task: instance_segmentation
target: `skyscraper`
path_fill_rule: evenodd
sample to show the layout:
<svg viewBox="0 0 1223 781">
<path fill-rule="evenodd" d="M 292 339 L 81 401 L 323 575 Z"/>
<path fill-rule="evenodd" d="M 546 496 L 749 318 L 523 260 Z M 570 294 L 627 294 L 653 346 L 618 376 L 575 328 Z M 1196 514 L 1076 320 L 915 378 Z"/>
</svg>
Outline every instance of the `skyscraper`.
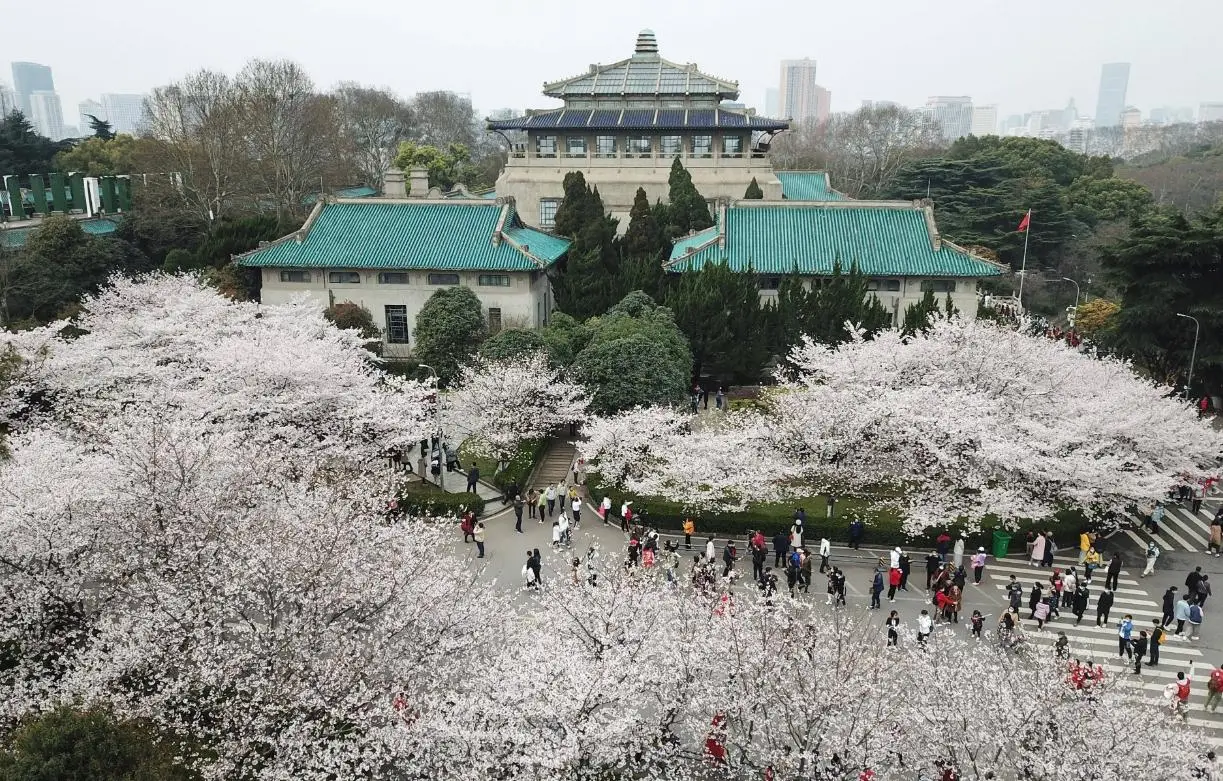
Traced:
<svg viewBox="0 0 1223 781">
<path fill-rule="evenodd" d="M 972 98 L 968 96 L 933 96 L 928 98 L 926 109 L 932 119 L 938 122 L 942 130 L 942 134 L 945 139 L 951 141 L 970 134 L 973 121 L 973 109 Z"/>
<path fill-rule="evenodd" d="M 78 103 L 78 126 L 81 131 L 87 132 L 91 125 L 90 115 L 98 119 L 104 121 L 108 121 L 107 117 L 103 109 L 102 104 L 91 99 L 87 99 Z"/>
<path fill-rule="evenodd" d="M 29 120 L 37 133 L 53 140 L 59 140 L 65 137 L 62 107 L 59 96 L 53 91 L 38 90 L 29 94 L 27 99 L 30 107 Z"/>
<path fill-rule="evenodd" d="M 780 116 L 780 91 L 776 88 L 766 88 L 765 93 L 764 110 L 765 116 L 775 118 Z"/>
<path fill-rule="evenodd" d="M 783 117 L 791 118 L 799 122 L 809 119 L 823 120 L 827 118 L 830 107 L 830 92 L 816 84 L 816 62 L 808 58 L 800 60 L 782 60 L 781 67 L 780 98 L 779 114 Z"/>
<path fill-rule="evenodd" d="M 972 106 L 971 135 L 978 136 L 998 135 L 998 108 L 996 104 Z"/>
<path fill-rule="evenodd" d="M 17 109 L 16 97 L 15 94 L 4 82 L 0 81 L 0 117 L 6 117 L 11 113 Z"/>
<path fill-rule="evenodd" d="M 20 110 L 29 117 L 31 110 L 30 96 L 35 92 L 54 92 L 54 86 L 51 68 L 40 64 L 29 62 L 13 62 L 11 66 L 17 105 Z"/>
<path fill-rule="evenodd" d="M 1096 127 L 1114 127 L 1121 124 L 1122 113 L 1126 110 L 1126 97 L 1130 67 L 1130 63 L 1110 63 L 1102 66 L 1095 118 Z"/>
<path fill-rule="evenodd" d="M 141 94 L 129 94 L 105 93 L 101 95 L 102 109 L 106 116 L 106 120 L 111 124 L 113 132 L 119 133 L 136 134 L 143 120 L 143 109 L 145 96 Z"/>
</svg>

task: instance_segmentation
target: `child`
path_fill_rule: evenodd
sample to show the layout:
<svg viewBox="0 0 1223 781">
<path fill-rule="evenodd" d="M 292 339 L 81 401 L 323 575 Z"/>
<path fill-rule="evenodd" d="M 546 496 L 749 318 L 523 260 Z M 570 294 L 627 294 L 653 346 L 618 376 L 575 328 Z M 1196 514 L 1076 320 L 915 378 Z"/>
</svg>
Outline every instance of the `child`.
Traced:
<svg viewBox="0 0 1223 781">
<path fill-rule="evenodd" d="M 983 617 L 979 610 L 974 610 L 970 619 L 971 627 L 971 633 L 977 640 L 981 640 L 983 625 Z"/>
<path fill-rule="evenodd" d="M 554 549 L 559 547 L 561 539 L 561 532 L 559 522 L 558 520 L 554 520 L 552 526 L 552 544 Z"/>
<path fill-rule="evenodd" d="M 642 552 L 642 562 L 644 567 L 649 568 L 654 565 L 655 555 L 653 548 L 646 546 Z"/>
</svg>

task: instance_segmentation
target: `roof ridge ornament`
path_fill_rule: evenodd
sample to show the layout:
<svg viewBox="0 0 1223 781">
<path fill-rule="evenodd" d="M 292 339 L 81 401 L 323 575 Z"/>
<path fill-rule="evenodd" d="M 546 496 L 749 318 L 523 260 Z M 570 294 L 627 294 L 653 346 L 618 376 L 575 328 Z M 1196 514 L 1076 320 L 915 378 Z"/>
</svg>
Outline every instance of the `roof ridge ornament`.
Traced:
<svg viewBox="0 0 1223 781">
<path fill-rule="evenodd" d="M 659 50 L 655 34 L 651 29 L 644 29 L 639 32 L 636 40 L 635 51 L 635 55 L 657 55 Z"/>
</svg>

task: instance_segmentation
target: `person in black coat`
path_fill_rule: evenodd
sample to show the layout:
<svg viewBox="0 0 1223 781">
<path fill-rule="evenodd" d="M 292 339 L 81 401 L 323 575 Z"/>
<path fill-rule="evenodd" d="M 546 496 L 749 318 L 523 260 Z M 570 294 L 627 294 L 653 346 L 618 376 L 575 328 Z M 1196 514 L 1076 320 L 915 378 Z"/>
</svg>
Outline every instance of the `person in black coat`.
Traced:
<svg viewBox="0 0 1223 781">
<path fill-rule="evenodd" d="M 926 558 L 926 591 L 930 590 L 934 576 L 937 572 L 941 563 L 941 559 L 937 552 L 932 551 Z"/>
<path fill-rule="evenodd" d="M 1116 590 L 1118 587 L 1118 579 L 1123 563 L 1120 553 L 1115 553 L 1108 565 L 1106 572 L 1106 577 L 1105 588 L 1111 590 Z"/>
<path fill-rule="evenodd" d="M 899 561 L 901 573 L 901 581 L 900 586 L 901 590 L 907 591 L 907 581 L 910 574 L 911 566 L 911 562 L 907 553 L 902 553 L 899 558 Z"/>
<path fill-rule="evenodd" d="M 1083 615 L 1088 607 L 1090 595 L 1088 587 L 1083 583 L 1078 583 L 1072 597 L 1072 611 L 1076 617 L 1076 627 L 1081 621 Z"/>
<path fill-rule="evenodd" d="M 858 549 L 862 540 L 864 532 L 864 523 L 859 519 L 855 518 L 849 525 L 849 538 L 850 544 L 853 549 Z"/>
<path fill-rule="evenodd" d="M 1112 592 L 1106 588 L 1097 600 L 1097 626 L 1106 626 L 1108 622 L 1109 613 L 1113 604 L 1114 596 Z"/>
<path fill-rule="evenodd" d="M 1042 598 L 1042 592 L 1041 585 L 1037 582 L 1033 587 L 1029 594 L 1029 601 L 1028 601 L 1030 613 L 1029 620 L 1033 620 L 1036 607 L 1040 602 Z"/>
<path fill-rule="evenodd" d="M 786 555 L 788 553 L 790 540 L 788 533 L 784 530 L 780 530 L 774 536 L 772 542 L 773 542 L 775 558 L 773 568 L 780 568 L 785 561 Z"/>
<path fill-rule="evenodd" d="M 1166 591 L 1163 596 L 1162 603 L 1162 615 L 1161 626 L 1166 626 L 1171 623 L 1174 618 L 1174 607 L 1176 600 L 1176 595 L 1177 587 L 1171 586 Z"/>
</svg>

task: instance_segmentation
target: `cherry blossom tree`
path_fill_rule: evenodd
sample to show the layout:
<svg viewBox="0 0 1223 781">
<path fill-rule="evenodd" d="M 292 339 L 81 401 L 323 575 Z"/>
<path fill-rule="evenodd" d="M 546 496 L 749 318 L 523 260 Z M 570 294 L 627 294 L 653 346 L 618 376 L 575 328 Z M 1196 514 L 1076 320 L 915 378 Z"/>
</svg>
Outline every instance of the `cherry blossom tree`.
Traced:
<svg viewBox="0 0 1223 781">
<path fill-rule="evenodd" d="M 462 367 L 454 387 L 443 399 L 443 428 L 469 443 L 468 447 L 477 455 L 496 459 L 500 462 L 508 461 L 522 442 L 545 435 L 558 426 L 585 420 L 591 396 L 583 386 L 563 379 L 558 371 L 549 368 L 546 352 L 537 352 L 504 360 L 485 359 Z"/>
</svg>

